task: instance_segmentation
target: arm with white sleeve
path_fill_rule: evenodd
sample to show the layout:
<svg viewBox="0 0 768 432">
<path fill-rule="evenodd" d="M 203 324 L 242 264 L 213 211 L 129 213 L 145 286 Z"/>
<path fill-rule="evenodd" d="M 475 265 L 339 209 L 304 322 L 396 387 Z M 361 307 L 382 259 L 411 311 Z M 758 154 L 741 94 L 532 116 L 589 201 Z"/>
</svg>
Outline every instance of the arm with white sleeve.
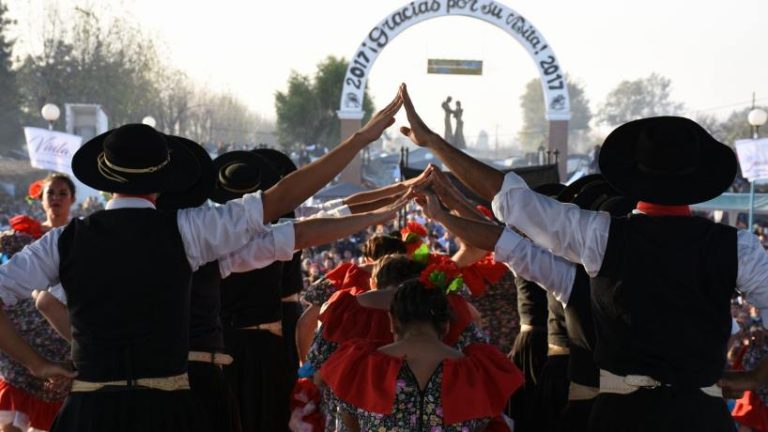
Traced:
<svg viewBox="0 0 768 432">
<path fill-rule="evenodd" d="M 562 203 L 556 200 L 531 190 L 523 179 L 512 172 L 505 174 L 503 186 L 491 202 L 495 216 L 505 223 L 518 229 L 525 234 L 538 245 L 573 262 L 582 264 L 588 274 L 592 277 L 596 276 L 601 267 L 608 239 L 611 217 L 608 213 L 584 210 L 573 204 Z"/>
<path fill-rule="evenodd" d="M 438 200 L 434 195 L 427 193 L 424 198 L 419 200 L 428 215 L 440 222 L 450 231 L 472 246 L 485 250 L 493 250 L 495 254 L 494 259 L 498 262 L 505 262 L 516 275 L 536 283 L 554 295 L 557 300 L 566 305 L 569 300 L 576 273 L 576 265 L 541 248 L 508 228 L 490 222 L 467 219 L 450 213 L 441 207 Z"/>
<path fill-rule="evenodd" d="M 739 230 L 737 234 L 737 244 L 738 266 L 736 288 L 746 299 L 748 303 L 758 308 L 764 327 L 768 328 L 768 255 L 762 246 L 758 238 L 748 230 Z"/>
</svg>

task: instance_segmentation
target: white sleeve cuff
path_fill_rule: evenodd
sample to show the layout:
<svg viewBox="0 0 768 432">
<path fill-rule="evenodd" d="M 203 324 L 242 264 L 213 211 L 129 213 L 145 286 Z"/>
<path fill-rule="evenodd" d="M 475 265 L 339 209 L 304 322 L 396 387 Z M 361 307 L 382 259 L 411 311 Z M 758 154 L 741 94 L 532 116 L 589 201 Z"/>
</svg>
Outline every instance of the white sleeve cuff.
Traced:
<svg viewBox="0 0 768 432">
<path fill-rule="evenodd" d="M 243 204 L 246 210 L 246 215 L 248 223 L 248 228 L 257 233 L 265 231 L 263 216 L 264 218 L 262 195 L 262 191 L 256 191 L 258 192 L 246 194 L 242 198 Z"/>
<path fill-rule="evenodd" d="M 344 205 L 344 199 L 335 199 L 322 204 L 321 207 L 324 210 L 333 210 L 343 205 Z"/>
<path fill-rule="evenodd" d="M 292 221 L 288 221 L 273 225 L 275 252 L 275 259 L 281 261 L 288 261 L 292 259 L 295 251 L 295 233 L 294 224 Z"/>
<path fill-rule="evenodd" d="M 505 176 L 502 186 L 498 193 L 493 198 L 491 203 L 493 212 L 496 218 L 501 221 L 505 220 L 504 217 L 505 209 L 506 205 L 505 200 L 507 192 L 514 189 L 527 189 L 529 188 L 526 182 L 520 177 L 512 171 L 509 171 Z"/>
<path fill-rule="evenodd" d="M 509 228 L 505 228 L 498 240 L 494 249 L 494 259 L 498 262 L 509 262 L 511 258 L 511 252 L 523 238 L 519 235 Z"/>
</svg>

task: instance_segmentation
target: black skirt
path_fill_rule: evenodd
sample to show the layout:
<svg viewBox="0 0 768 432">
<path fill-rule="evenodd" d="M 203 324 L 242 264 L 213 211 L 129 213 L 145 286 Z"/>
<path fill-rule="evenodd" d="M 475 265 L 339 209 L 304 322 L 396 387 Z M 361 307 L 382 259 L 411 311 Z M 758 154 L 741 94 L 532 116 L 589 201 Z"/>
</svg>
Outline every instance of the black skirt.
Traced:
<svg viewBox="0 0 768 432">
<path fill-rule="evenodd" d="M 296 330 L 297 322 L 303 311 L 300 302 L 282 302 L 282 325 L 283 337 L 285 344 L 290 366 L 294 370 L 298 370 L 299 366 L 299 359 L 296 341 Z"/>
<path fill-rule="evenodd" d="M 535 328 L 519 333 L 516 337 L 512 351 L 509 355 L 511 359 L 523 373 L 525 377 L 524 385 L 510 399 L 506 413 L 515 420 L 515 431 L 519 432 L 540 431 L 543 418 L 535 410 L 535 404 L 536 386 L 540 379 L 541 371 L 547 359 L 548 342 L 546 328 Z"/>
<path fill-rule="evenodd" d="M 224 375 L 222 368 L 211 363 L 197 362 L 189 362 L 188 369 L 190 384 L 195 401 L 200 408 L 203 420 L 208 426 L 208 431 L 235 432 L 241 432 L 241 427 L 237 402 Z"/>
<path fill-rule="evenodd" d="M 682 391 L 664 387 L 655 389 L 641 389 L 627 395 L 608 394 L 604 393 L 597 396 L 593 405 L 589 425 L 589 432 L 643 432 L 647 431 L 662 432 L 684 431 L 711 432 L 734 431 L 734 423 L 723 399 L 709 396 L 697 389 Z"/>
<path fill-rule="evenodd" d="M 51 428 L 53 432 L 204 432 L 206 429 L 190 391 L 166 391 L 151 389 L 122 389 L 118 390 L 104 390 L 92 392 L 74 392 L 68 396 Z"/>
<path fill-rule="evenodd" d="M 263 330 L 251 330 L 225 329 L 225 343 L 227 350 L 234 358 L 234 362 L 224 368 L 224 374 L 237 400 L 243 432 L 288 431 L 290 392 L 294 384 L 296 371 L 290 368 L 283 338 Z"/>
</svg>

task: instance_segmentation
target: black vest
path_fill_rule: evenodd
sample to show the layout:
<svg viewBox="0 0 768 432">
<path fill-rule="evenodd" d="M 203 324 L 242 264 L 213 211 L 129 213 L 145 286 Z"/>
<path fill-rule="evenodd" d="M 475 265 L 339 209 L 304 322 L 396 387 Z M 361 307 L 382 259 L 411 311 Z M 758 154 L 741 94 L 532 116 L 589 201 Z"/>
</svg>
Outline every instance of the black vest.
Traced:
<svg viewBox="0 0 768 432">
<path fill-rule="evenodd" d="M 517 307 L 521 324 L 544 328 L 547 323 L 547 294 L 545 290 L 535 283 L 519 277 L 515 277 L 514 281 L 517 289 Z"/>
<path fill-rule="evenodd" d="M 277 261 L 264 268 L 242 273 L 234 273 L 221 281 L 221 289 L 222 306 L 221 315 L 222 322 L 225 327 L 240 328 L 261 324 L 280 321 L 282 317 L 281 286 L 283 278 L 283 262 Z"/>
<path fill-rule="evenodd" d="M 283 279 L 281 287 L 281 294 L 283 298 L 300 292 L 303 290 L 303 277 L 301 268 L 302 260 L 302 252 L 299 251 L 295 253 L 290 261 L 284 263 L 284 268 Z"/>
<path fill-rule="evenodd" d="M 551 293 L 547 293 L 548 311 L 549 309 L 548 320 L 548 344 L 560 347 L 568 347 L 569 343 L 565 319 L 565 313 L 562 305 Z"/>
<path fill-rule="evenodd" d="M 583 267 L 578 264 L 570 296 L 564 311 L 565 321 L 569 343 L 570 354 L 568 367 L 570 381 L 587 386 L 599 387 L 599 369 L 594 360 L 595 331 L 592 316 L 590 293 L 590 279 Z"/>
<path fill-rule="evenodd" d="M 738 267 L 737 230 L 699 217 L 651 217 L 643 215 L 635 215 L 612 220 L 602 267 L 597 278 L 592 280 L 592 298 L 597 340 L 594 357 L 601 368 L 620 375 L 637 374 L 650 376 L 666 384 L 687 388 L 705 387 L 714 384 L 721 375 L 726 363 L 726 349 L 731 327 L 730 300 L 735 288 Z"/>
<path fill-rule="evenodd" d="M 73 339 L 73 360 L 83 381 L 105 381 L 178 375 L 186 371 L 190 323 L 189 316 L 191 273 L 177 225 L 175 212 L 162 212 L 152 209 L 129 208 L 101 211 L 81 220 L 75 219 L 63 230 L 58 245 L 60 256 L 60 279 L 67 296 Z"/>
<path fill-rule="evenodd" d="M 193 275 L 192 283 L 191 310 L 190 351 L 220 352 L 224 350 L 223 330 L 220 317 L 221 303 L 220 285 L 221 277 L 218 261 L 213 261 L 199 268 Z"/>
</svg>

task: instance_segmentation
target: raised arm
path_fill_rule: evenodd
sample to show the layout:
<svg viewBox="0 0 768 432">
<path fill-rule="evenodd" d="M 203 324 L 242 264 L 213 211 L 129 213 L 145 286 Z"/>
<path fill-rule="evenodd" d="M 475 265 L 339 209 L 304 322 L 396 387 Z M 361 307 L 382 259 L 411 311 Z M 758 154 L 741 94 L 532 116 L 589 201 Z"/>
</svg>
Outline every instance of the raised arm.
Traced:
<svg viewBox="0 0 768 432">
<path fill-rule="evenodd" d="M 416 111 L 408 93 L 406 85 L 402 83 L 400 91 L 410 127 L 400 127 L 400 132 L 409 137 L 414 144 L 430 149 L 450 170 L 461 181 L 481 197 L 490 201 L 500 188 L 502 184 L 504 175 L 500 171 L 473 158 L 445 141 L 437 134 L 432 131 L 422 120 Z"/>
<path fill-rule="evenodd" d="M 384 130 L 393 124 L 395 115 L 402 105 L 402 97 L 398 94 L 385 108 L 375 114 L 368 123 L 326 155 L 290 174 L 264 193 L 263 199 L 264 205 L 264 220 L 270 221 L 293 210 L 334 178 L 353 158 L 363 148 L 380 137 Z"/>
<path fill-rule="evenodd" d="M 417 201 L 424 207 L 426 213 L 432 218 L 440 222 L 449 230 L 469 244 L 481 249 L 495 252 L 495 259 L 499 262 L 505 262 L 515 274 L 528 280 L 535 282 L 551 293 L 561 302 L 566 304 L 569 299 L 575 275 L 575 265 L 541 248 L 507 228 L 489 222 L 467 219 L 451 214 L 441 206 L 436 196 L 427 193 Z"/>
</svg>

